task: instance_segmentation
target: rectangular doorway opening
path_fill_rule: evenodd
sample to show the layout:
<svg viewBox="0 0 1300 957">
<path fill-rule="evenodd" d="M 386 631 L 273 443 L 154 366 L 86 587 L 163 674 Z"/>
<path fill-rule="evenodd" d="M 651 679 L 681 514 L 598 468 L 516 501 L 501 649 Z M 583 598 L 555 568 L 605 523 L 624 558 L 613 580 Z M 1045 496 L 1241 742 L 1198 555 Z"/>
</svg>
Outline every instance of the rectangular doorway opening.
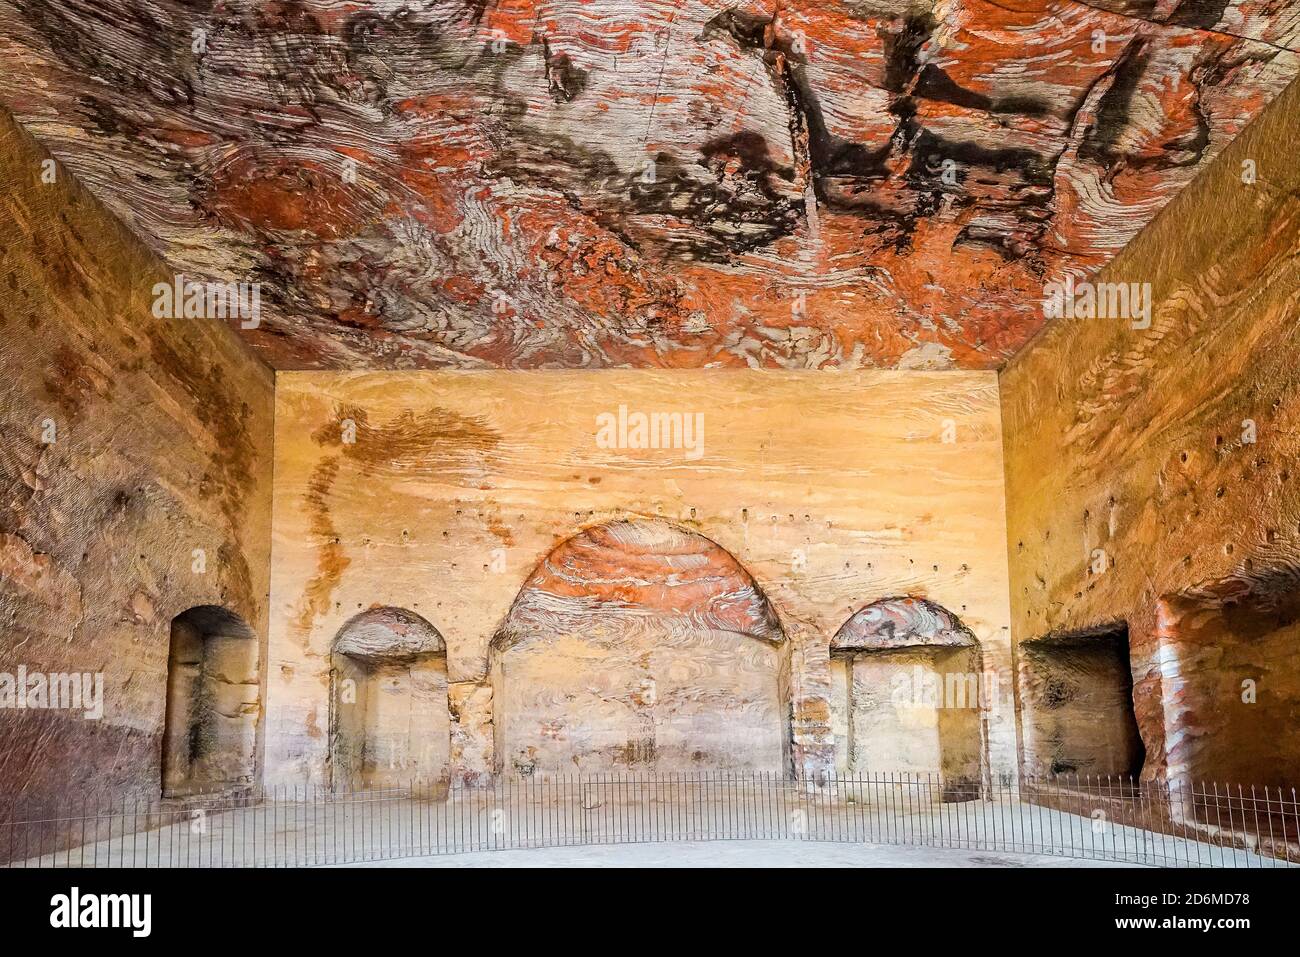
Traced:
<svg viewBox="0 0 1300 957">
<path fill-rule="evenodd" d="M 1120 623 L 1095 629 L 1049 635 L 1020 644 L 1019 675 L 1025 773 L 1032 776 L 1139 777 L 1146 757 L 1134 710 L 1132 675 L 1127 624 Z"/>
</svg>

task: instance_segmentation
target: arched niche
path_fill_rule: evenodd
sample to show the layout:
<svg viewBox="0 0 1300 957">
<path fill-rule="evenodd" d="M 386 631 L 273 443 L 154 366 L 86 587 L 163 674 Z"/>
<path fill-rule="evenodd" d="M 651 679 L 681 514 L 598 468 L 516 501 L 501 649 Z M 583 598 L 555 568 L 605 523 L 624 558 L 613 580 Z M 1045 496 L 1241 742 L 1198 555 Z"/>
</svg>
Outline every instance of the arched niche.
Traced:
<svg viewBox="0 0 1300 957">
<path fill-rule="evenodd" d="M 261 712 L 260 697 L 259 644 L 253 631 L 238 615 L 222 607 L 207 605 L 193 608 L 175 617 L 171 624 L 162 755 L 162 790 L 169 797 L 223 790 L 253 784 L 256 772 L 256 734 Z"/>
<path fill-rule="evenodd" d="M 718 769 L 784 771 L 789 749 L 789 670 L 787 644 L 774 612 L 753 579 L 727 550 L 697 533 L 655 519 L 607 523 L 584 530 L 556 547 L 528 578 L 492 642 L 490 654 L 498 770 L 511 774 L 555 774 L 612 771 L 681 771 Z"/>
<path fill-rule="evenodd" d="M 330 777 L 334 788 L 364 790 L 440 781 L 447 777 L 450 753 L 450 726 L 445 642 L 439 632 L 421 616 L 405 609 L 381 606 L 356 615 L 338 631 L 331 650 L 330 689 Z"/>
<path fill-rule="evenodd" d="M 831 641 L 832 719 L 836 743 L 836 766 L 839 773 L 907 772 L 942 776 L 951 798 L 976 795 L 982 767 L 980 648 L 974 635 L 952 612 L 926 599 L 905 596 L 882 599 L 860 609 L 844 623 Z"/>
</svg>

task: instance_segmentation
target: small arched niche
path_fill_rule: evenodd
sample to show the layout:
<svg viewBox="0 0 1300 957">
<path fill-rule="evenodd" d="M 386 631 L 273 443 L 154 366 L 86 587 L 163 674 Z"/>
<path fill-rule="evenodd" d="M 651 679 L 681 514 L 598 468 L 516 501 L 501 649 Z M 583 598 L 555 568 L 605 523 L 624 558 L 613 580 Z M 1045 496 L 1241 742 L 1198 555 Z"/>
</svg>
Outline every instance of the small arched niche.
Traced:
<svg viewBox="0 0 1300 957">
<path fill-rule="evenodd" d="M 942 776 L 949 799 L 977 796 L 982 764 L 980 649 L 976 637 L 955 615 L 936 603 L 916 597 L 890 597 L 865 606 L 847 620 L 831 641 L 832 721 L 835 734 L 837 772 L 850 774 L 898 771 Z"/>
<path fill-rule="evenodd" d="M 352 618 L 338 632 L 331 651 L 330 775 L 334 788 L 365 790 L 441 781 L 447 777 L 450 752 L 450 733 L 445 642 L 439 632 L 419 615 L 401 608 L 385 607 L 370 609 Z"/>
<path fill-rule="evenodd" d="M 697 533 L 658 520 L 617 521 L 587 529 L 556 546 L 526 581 L 490 647 L 498 771 L 522 774 L 708 770 L 783 771 L 789 762 L 789 667 L 786 641 L 772 608 L 750 575 L 727 550 Z"/>
<path fill-rule="evenodd" d="M 196 606 L 173 619 L 171 628 L 162 761 L 163 795 L 177 797 L 202 792 L 219 791 L 254 783 L 256 769 L 256 734 L 260 711 L 259 644 L 252 630 L 238 615 L 218 606 Z"/>
</svg>

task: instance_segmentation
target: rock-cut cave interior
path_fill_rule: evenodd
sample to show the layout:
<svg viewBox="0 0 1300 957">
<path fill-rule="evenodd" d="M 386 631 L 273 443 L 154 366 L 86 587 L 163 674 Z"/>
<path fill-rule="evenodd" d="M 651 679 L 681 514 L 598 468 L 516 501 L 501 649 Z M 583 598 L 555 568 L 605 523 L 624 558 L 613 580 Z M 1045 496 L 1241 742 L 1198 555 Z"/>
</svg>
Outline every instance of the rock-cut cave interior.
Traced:
<svg viewBox="0 0 1300 957">
<path fill-rule="evenodd" d="M 781 0 L 332 1 L 0 0 L 0 796 L 40 810 L 90 790 L 178 807 L 299 785 L 335 795 L 588 779 L 867 782 L 894 775 L 936 782 L 935 801 L 957 807 L 1001 787 L 1107 788 L 1116 803 L 1154 787 L 1290 789 L 1300 784 L 1300 122 L 1300 0 Z M 1288 855 L 1300 853 L 1295 814 L 1269 836 Z M 59 699 L 67 676 L 85 680 L 84 708 Z"/>
</svg>

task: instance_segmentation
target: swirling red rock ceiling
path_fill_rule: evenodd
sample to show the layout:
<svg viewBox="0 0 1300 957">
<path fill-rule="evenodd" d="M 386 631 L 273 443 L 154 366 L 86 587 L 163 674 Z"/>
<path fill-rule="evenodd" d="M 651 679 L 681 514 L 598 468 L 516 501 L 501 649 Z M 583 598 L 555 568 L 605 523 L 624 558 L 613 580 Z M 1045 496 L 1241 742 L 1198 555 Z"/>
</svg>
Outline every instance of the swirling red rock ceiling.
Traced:
<svg viewBox="0 0 1300 957">
<path fill-rule="evenodd" d="M 240 333 L 276 368 L 602 367 L 997 368 L 1041 327 L 1044 282 L 1095 272 L 1149 220 L 1297 74 L 1300 0 L 502 0 L 398 2 L 211 2 L 205 0 L 0 0 L 0 101 L 176 271 L 195 279 L 261 282 L 263 321 Z"/>
</svg>

